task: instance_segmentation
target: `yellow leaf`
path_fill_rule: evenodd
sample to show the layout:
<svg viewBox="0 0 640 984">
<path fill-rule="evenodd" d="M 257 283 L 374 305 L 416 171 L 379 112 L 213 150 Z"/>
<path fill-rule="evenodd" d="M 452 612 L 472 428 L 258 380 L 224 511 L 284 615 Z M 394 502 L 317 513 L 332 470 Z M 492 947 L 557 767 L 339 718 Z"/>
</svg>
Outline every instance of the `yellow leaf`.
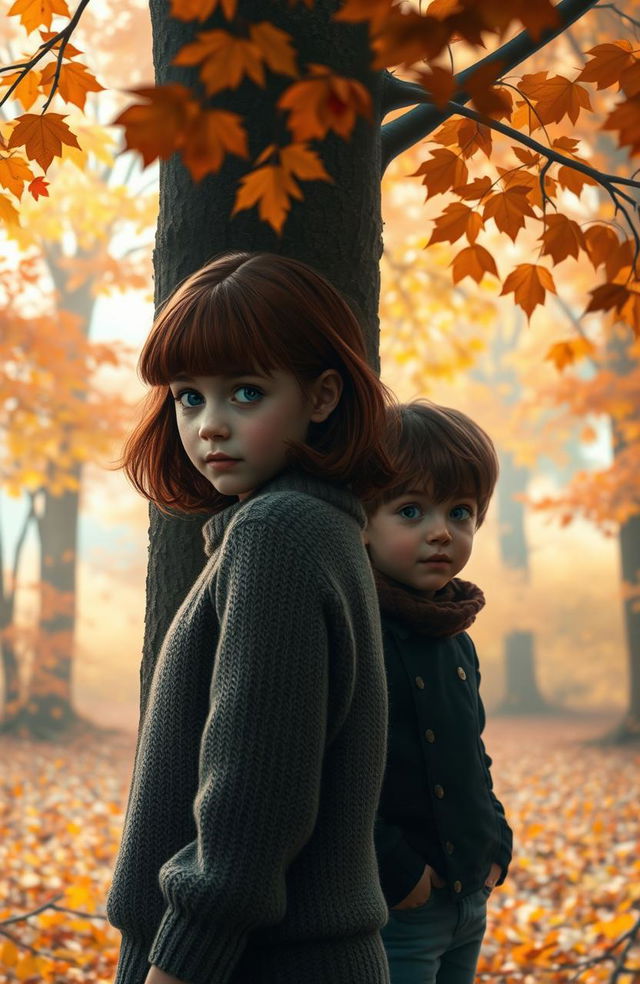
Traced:
<svg viewBox="0 0 640 984">
<path fill-rule="evenodd" d="M 40 93 L 40 85 L 41 73 L 36 69 L 32 69 L 25 74 L 22 79 L 13 91 L 11 97 L 19 101 L 25 110 L 29 110 L 37 99 Z M 20 73 L 14 73 L 12 74 L 3 76 L 0 80 L 0 86 L 10 88 L 18 77 Z"/>
<path fill-rule="evenodd" d="M 26 161 L 19 157 L 15 156 L 11 156 L 6 158 L 0 158 L 0 185 L 8 190 L 19 199 L 21 198 L 24 188 L 25 183 L 29 182 L 33 179 L 33 175 Z"/>
<path fill-rule="evenodd" d="M 6 195 L 0 194 L 0 221 L 11 227 L 20 227 L 20 221 L 19 214 L 14 205 Z"/>
<path fill-rule="evenodd" d="M 9 16 L 19 16 L 22 24 L 29 33 L 42 25 L 50 29 L 53 14 L 59 14 L 69 17 L 70 13 L 65 0 L 17 0 L 8 12 Z"/>
</svg>

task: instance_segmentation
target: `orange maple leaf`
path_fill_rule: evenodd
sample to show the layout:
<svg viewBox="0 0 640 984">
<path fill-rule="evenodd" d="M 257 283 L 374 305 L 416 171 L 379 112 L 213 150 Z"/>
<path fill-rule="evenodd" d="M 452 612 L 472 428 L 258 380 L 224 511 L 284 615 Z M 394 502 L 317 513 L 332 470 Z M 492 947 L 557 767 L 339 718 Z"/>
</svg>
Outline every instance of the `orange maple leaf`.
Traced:
<svg viewBox="0 0 640 984">
<path fill-rule="evenodd" d="M 491 177 L 486 176 L 475 179 L 468 184 L 453 187 L 454 193 L 465 200 L 481 200 L 492 187 Z"/>
<path fill-rule="evenodd" d="M 528 76 L 524 76 L 519 84 L 519 88 L 534 104 L 538 119 L 534 119 L 534 124 L 548 124 L 554 122 L 560 122 L 566 115 L 575 124 L 582 109 L 592 109 L 588 91 L 584 87 L 561 76 L 555 76 L 551 78 L 540 78 L 548 73 L 543 72 Z"/>
<path fill-rule="evenodd" d="M 250 208 L 257 204 L 260 218 L 270 224 L 276 233 L 280 233 L 293 199 L 302 199 L 302 192 L 296 180 L 331 180 L 315 151 L 303 145 L 293 144 L 279 151 L 280 162 L 262 166 L 241 178 L 232 215 L 242 210 Z M 279 152 L 272 145 L 261 154 L 259 160 Z"/>
<path fill-rule="evenodd" d="M 590 291 L 591 299 L 584 313 L 599 311 L 605 311 L 614 310 L 619 314 L 632 297 L 635 292 L 624 284 L 610 283 L 605 283 L 597 287 Z"/>
<path fill-rule="evenodd" d="M 557 293 L 551 272 L 545 266 L 524 263 L 519 265 L 508 275 L 503 285 L 501 296 L 513 292 L 516 303 L 526 312 L 529 319 L 535 307 L 544 303 L 547 292 Z"/>
<path fill-rule="evenodd" d="M 42 196 L 49 197 L 48 187 L 49 183 L 45 180 L 43 176 L 38 176 L 29 183 L 28 190 L 36 201 Z"/>
<path fill-rule="evenodd" d="M 551 346 L 544 357 L 545 361 L 552 361 L 560 372 L 568 365 L 572 364 L 576 361 L 594 353 L 595 347 L 587 338 L 581 337 L 555 343 Z"/>
<path fill-rule="evenodd" d="M 185 21 L 199 20 L 201 22 L 207 20 L 220 4 L 226 20 L 233 20 L 236 10 L 237 0 L 171 0 L 170 16 L 175 19 Z"/>
<path fill-rule="evenodd" d="M 437 66 L 431 66 L 429 72 L 418 72 L 417 80 L 429 95 L 431 100 L 438 108 L 444 109 L 457 89 L 455 78 L 450 69 Z M 438 139 L 438 142 L 445 142 Z M 461 122 L 456 119 L 456 123 Z"/>
<path fill-rule="evenodd" d="M 400 7 L 396 6 L 391 8 L 382 22 L 378 25 L 372 42 L 372 46 L 375 56 L 373 68 L 378 70 L 398 65 L 410 66 L 423 60 L 432 61 L 443 51 L 451 39 L 454 29 L 448 20 L 441 20 L 435 16 L 422 15 L 412 10 L 402 14 Z"/>
<path fill-rule="evenodd" d="M 579 197 L 585 186 L 592 186 L 597 185 L 597 181 L 589 175 L 586 174 L 566 165 L 563 165 L 558 168 L 557 175 L 557 180 L 560 187 L 569 190 Z"/>
<path fill-rule="evenodd" d="M 609 115 L 601 128 L 608 130 L 619 130 L 619 143 L 623 146 L 628 145 L 631 149 L 631 154 L 640 153 L 640 95 L 636 95 L 618 104 Z"/>
<path fill-rule="evenodd" d="M 10 191 L 17 199 L 21 199 L 25 183 L 33 179 L 33 175 L 27 163 L 21 157 L 11 156 L 4 158 L 0 158 L 0 185 Z"/>
<path fill-rule="evenodd" d="M 616 84 L 620 87 L 620 78 L 624 70 L 635 64 L 636 60 L 633 53 L 633 47 L 627 39 L 598 45 L 586 52 L 594 57 L 584 67 L 578 76 L 577 80 L 596 84 L 597 89 L 601 90 Z"/>
<path fill-rule="evenodd" d="M 173 64 L 191 66 L 201 64 L 200 77 L 205 87 L 207 94 L 212 95 L 224 90 L 237 88 L 246 75 L 262 88 L 265 84 L 264 57 L 262 50 L 253 40 L 237 37 L 225 30 L 214 30 L 198 33 L 196 41 L 181 48 L 173 60 Z"/>
<path fill-rule="evenodd" d="M 446 241 L 452 243 L 457 241 L 461 236 L 466 235 L 470 243 L 474 243 L 483 225 L 483 220 L 477 212 L 461 202 L 455 202 L 448 205 L 444 210 L 443 214 L 438 217 L 435 222 L 435 228 L 428 242 L 427 247 L 437 242 Z"/>
<path fill-rule="evenodd" d="M 296 143 L 312 139 L 323 139 L 331 129 L 345 140 L 352 131 L 358 115 L 371 119 L 371 98 L 367 89 L 357 80 L 332 74 L 330 70 L 324 66 L 313 64 L 309 66 L 310 77 L 294 83 L 288 87 L 278 101 L 279 108 L 289 111 L 288 124 Z"/>
<path fill-rule="evenodd" d="M 29 33 L 41 26 L 50 28 L 53 15 L 58 14 L 69 17 L 70 13 L 65 0 L 17 0 L 8 12 L 8 16 L 19 16 L 22 24 Z"/>
<path fill-rule="evenodd" d="M 619 243 L 618 237 L 614 229 L 609 226 L 600 224 L 596 224 L 588 228 L 584 234 L 586 250 L 595 269 L 606 261 L 613 251 L 617 250 Z"/>
<path fill-rule="evenodd" d="M 137 89 L 132 92 L 148 100 L 146 104 L 134 104 L 122 112 L 113 122 L 124 127 L 126 148 L 138 151 L 141 155 L 146 166 L 157 158 L 167 159 L 184 143 L 185 135 L 190 123 L 200 112 L 199 106 L 192 98 L 191 91 L 182 85 L 173 83 L 163 86 Z"/>
<path fill-rule="evenodd" d="M 242 124 L 242 116 L 223 110 L 205 110 L 193 118 L 185 134 L 183 147 L 181 152 L 183 160 L 195 181 L 200 181 L 206 174 L 219 171 L 226 154 L 232 154 L 244 158 L 248 158 L 247 134 Z"/>
<path fill-rule="evenodd" d="M 316 151 L 310 148 L 304 143 L 293 143 L 281 149 L 280 154 L 280 161 L 285 170 L 300 180 L 319 180 L 332 181 Z"/>
<path fill-rule="evenodd" d="M 465 248 L 458 253 L 452 262 L 452 272 L 454 284 L 468 276 L 472 277 L 479 284 L 486 272 L 499 277 L 498 271 L 493 257 L 486 249 L 477 243 Z"/>
<path fill-rule="evenodd" d="M 70 61 L 62 64 L 56 91 L 64 101 L 71 103 L 83 110 L 88 92 L 96 92 L 103 91 L 103 87 L 83 63 Z M 56 63 L 51 63 L 43 70 L 41 84 L 46 87 L 51 84 L 54 78 L 56 70 Z"/>
<path fill-rule="evenodd" d="M 532 2 L 528 0 L 521 0 L 512 13 L 522 21 L 524 27 L 534 40 L 538 40 L 543 32 L 558 25 L 558 14 L 553 4 L 548 0 L 536 0 Z"/>
<path fill-rule="evenodd" d="M 585 248 L 585 239 L 579 224 L 561 213 L 545 216 L 545 230 L 541 237 L 543 244 L 543 255 L 551 255 L 555 265 L 570 256 L 578 257 L 580 250 Z"/>
<path fill-rule="evenodd" d="M 251 25 L 249 30 L 251 39 L 258 47 L 267 66 L 272 72 L 297 78 L 296 57 L 296 52 L 292 45 L 292 39 L 290 35 L 276 27 L 267 21 Z"/>
<path fill-rule="evenodd" d="M 499 231 L 504 232 L 515 242 L 519 232 L 525 225 L 526 217 L 535 215 L 527 197 L 528 187 L 521 185 L 515 185 L 502 192 L 495 192 L 487 201 L 484 207 L 483 216 L 484 221 L 492 217 Z"/>
<path fill-rule="evenodd" d="M 475 70 L 466 83 L 465 87 L 478 111 L 486 115 L 502 117 L 510 114 L 513 104 L 513 98 L 507 89 L 495 86 L 496 79 L 502 74 L 503 62 L 496 61 L 485 65 Z"/>
<path fill-rule="evenodd" d="M 410 176 L 421 176 L 429 197 L 446 192 L 459 185 L 465 185 L 468 177 L 468 169 L 463 160 L 450 150 L 443 148 L 438 148 L 431 151 L 432 157 L 421 164 L 419 169 Z"/>
<path fill-rule="evenodd" d="M 44 114 L 24 114 L 17 118 L 17 124 L 13 130 L 8 145 L 10 149 L 21 146 L 25 146 L 25 153 L 30 160 L 36 160 L 45 173 L 54 158 L 61 156 L 63 144 L 74 147 L 79 147 L 76 137 L 64 121 L 65 116 L 53 113 Z"/>
</svg>

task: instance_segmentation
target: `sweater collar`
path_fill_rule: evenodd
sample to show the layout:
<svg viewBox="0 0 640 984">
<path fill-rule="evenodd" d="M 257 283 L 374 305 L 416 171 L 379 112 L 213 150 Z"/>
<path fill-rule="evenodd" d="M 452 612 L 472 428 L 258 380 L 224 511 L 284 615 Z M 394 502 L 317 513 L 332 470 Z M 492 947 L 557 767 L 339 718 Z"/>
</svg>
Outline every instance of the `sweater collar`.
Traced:
<svg viewBox="0 0 640 984">
<path fill-rule="evenodd" d="M 219 546 L 231 521 L 244 506 L 263 495 L 278 492 L 300 492 L 318 498 L 343 511 L 354 518 L 360 527 L 364 529 L 366 518 L 364 510 L 360 503 L 350 490 L 343 485 L 333 483 L 298 470 L 288 469 L 276 476 L 247 499 L 236 502 L 208 519 L 203 528 L 206 555 L 211 556 Z"/>
<path fill-rule="evenodd" d="M 467 629 L 473 622 L 485 603 L 483 592 L 473 583 L 454 578 L 432 598 L 427 598 L 422 594 L 390 578 L 374 569 L 376 583 L 381 611 L 385 615 L 397 619 L 419 634 L 432 637 L 443 637 L 455 635 Z"/>
</svg>

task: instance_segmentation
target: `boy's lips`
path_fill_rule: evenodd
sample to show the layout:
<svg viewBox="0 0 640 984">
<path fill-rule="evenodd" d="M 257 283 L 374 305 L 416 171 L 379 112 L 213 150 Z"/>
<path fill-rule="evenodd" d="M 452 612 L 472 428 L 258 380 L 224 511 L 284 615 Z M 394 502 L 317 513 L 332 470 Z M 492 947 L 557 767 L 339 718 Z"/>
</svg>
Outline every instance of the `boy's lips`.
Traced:
<svg viewBox="0 0 640 984">
<path fill-rule="evenodd" d="M 451 558 L 443 554 L 436 554 L 424 559 L 419 563 L 428 564 L 432 563 L 445 565 L 451 563 Z"/>
</svg>

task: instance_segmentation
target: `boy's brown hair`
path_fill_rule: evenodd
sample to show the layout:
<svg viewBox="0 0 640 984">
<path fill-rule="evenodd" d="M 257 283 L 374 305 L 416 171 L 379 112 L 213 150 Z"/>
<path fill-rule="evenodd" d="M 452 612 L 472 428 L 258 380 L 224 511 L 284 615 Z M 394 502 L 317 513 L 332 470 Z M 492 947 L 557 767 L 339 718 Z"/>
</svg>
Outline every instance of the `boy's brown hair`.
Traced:
<svg viewBox="0 0 640 984">
<path fill-rule="evenodd" d="M 491 439 L 483 429 L 465 414 L 458 410 L 434 404 L 425 399 L 389 408 L 387 415 L 387 447 L 396 470 L 396 478 L 387 489 L 364 502 L 366 510 L 370 516 L 382 505 L 410 490 L 427 489 L 437 502 L 461 495 L 473 496 L 478 503 L 477 528 L 483 523 L 497 481 L 499 465 L 495 448 Z"/>
<path fill-rule="evenodd" d="M 239 372 L 284 370 L 293 373 L 303 390 L 326 369 L 338 370 L 344 386 L 338 406 L 324 423 L 310 425 L 307 442 L 290 445 L 289 461 L 310 473 L 350 485 L 356 495 L 363 497 L 387 485 L 394 472 L 384 446 L 385 410 L 391 396 L 367 363 L 362 329 L 345 300 L 325 278 L 303 263 L 279 255 L 260 253 L 238 253 L 221 256 L 192 275 L 175 291 L 158 314 L 139 360 L 139 375 L 152 387 L 143 407 L 141 418 L 125 445 L 121 466 L 135 487 L 160 508 L 191 512 L 217 511 L 236 499 L 221 495 L 189 461 L 178 434 L 174 400 L 168 384 L 179 375 L 224 375 Z"/>
</svg>

